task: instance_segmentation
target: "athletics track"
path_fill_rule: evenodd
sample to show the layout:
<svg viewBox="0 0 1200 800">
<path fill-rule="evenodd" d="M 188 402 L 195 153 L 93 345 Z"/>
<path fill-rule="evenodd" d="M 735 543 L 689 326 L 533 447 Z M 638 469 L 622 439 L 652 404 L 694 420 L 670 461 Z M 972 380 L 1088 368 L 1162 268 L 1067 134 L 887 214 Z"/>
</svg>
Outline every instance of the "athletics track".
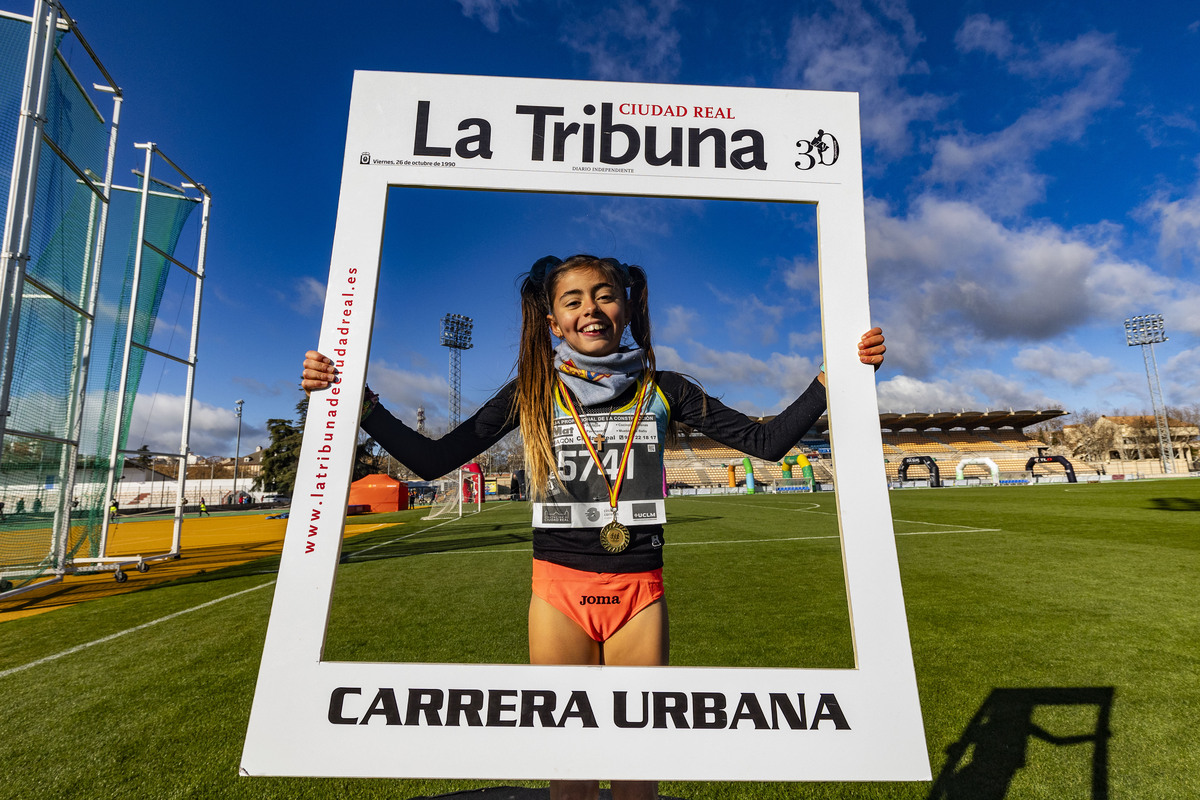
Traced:
<svg viewBox="0 0 1200 800">
<path fill-rule="evenodd" d="M 150 562 L 148 572 L 140 573 L 131 567 L 123 569 L 128 578 L 125 583 L 116 583 L 112 571 L 65 576 L 62 582 L 52 584 L 0 601 L 0 622 L 47 612 L 92 599 L 130 592 L 205 572 L 210 572 L 281 553 L 287 519 L 266 519 L 279 511 L 249 513 L 220 514 L 198 518 L 194 515 L 185 516 L 181 531 L 181 559 Z M 108 556 L 153 556 L 170 551 L 174 520 L 170 516 L 146 520 L 123 519 L 109 528 Z M 346 526 L 346 537 L 401 524 L 393 522 L 385 524 L 351 524 Z"/>
</svg>

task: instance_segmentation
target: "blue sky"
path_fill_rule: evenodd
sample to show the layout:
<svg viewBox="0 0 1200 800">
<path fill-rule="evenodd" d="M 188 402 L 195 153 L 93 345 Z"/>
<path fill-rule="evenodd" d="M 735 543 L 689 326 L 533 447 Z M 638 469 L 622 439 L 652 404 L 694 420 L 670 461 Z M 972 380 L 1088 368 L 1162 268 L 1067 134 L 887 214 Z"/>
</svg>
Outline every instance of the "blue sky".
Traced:
<svg viewBox="0 0 1200 800">
<path fill-rule="evenodd" d="M 333 234 L 352 72 L 359 69 L 853 91 L 861 93 L 872 317 L 889 335 L 888 363 L 877 379 L 881 411 L 1055 407 L 1139 413 L 1150 405 L 1141 354 L 1125 345 L 1122 320 L 1136 314 L 1163 313 L 1171 339 L 1156 349 L 1168 405 L 1200 403 L 1200 95 L 1195 64 L 1200 48 L 1200 10 L 1193 3 L 1023 2 L 622 2 L 590 4 L 545 0 L 435 0 L 376 4 L 332 13 L 328 4 L 122 1 L 75 0 L 66 6 L 125 93 L 121 132 L 123 169 L 136 165 L 133 142 L 153 141 L 212 191 L 214 199 L 192 433 L 192 449 L 203 455 L 231 455 L 237 428 L 233 401 L 245 399 L 241 451 L 268 444 L 265 420 L 294 414 L 300 354 L 315 342 Z M 649 272 L 659 364 L 691 373 L 714 394 L 749 412 L 773 413 L 810 380 L 821 359 L 811 209 L 804 205 L 397 190 L 392 191 L 369 381 L 398 413 L 412 420 L 420 403 L 435 427 L 446 420 L 447 352 L 437 344 L 439 317 L 456 312 L 476 318 L 475 348 L 463 355 L 464 410 L 480 403 L 511 374 L 517 334 L 516 274 L 541 255 L 588 251 L 643 264 Z M 181 382 L 146 370 L 130 444 L 176 450 Z M 168 291 L 163 326 L 176 319 Z"/>
</svg>

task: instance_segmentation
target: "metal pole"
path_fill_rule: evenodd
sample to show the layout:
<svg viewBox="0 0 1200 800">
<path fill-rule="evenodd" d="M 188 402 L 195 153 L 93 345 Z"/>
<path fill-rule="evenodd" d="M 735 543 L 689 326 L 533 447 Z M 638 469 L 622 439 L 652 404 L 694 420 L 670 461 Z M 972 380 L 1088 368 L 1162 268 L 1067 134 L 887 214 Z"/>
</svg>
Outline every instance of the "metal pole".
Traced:
<svg viewBox="0 0 1200 800">
<path fill-rule="evenodd" d="M 1148 352 L 1147 367 L 1147 375 L 1150 386 L 1153 407 L 1160 450 L 1160 460 L 1165 473 L 1174 473 L 1174 461 L 1169 432 L 1169 421 L 1166 415 L 1165 404 L 1162 398 L 1156 359 L 1152 342 L 1143 347 L 1144 353 Z"/>
<path fill-rule="evenodd" d="M 471 337 L 473 322 L 471 318 L 457 314 L 447 314 L 441 321 L 442 327 L 440 345 L 450 348 L 449 367 L 449 429 L 453 430 L 461 423 L 461 351 L 472 347 Z"/>
<path fill-rule="evenodd" d="M 1153 350 L 1153 344 L 1167 341 L 1164 321 L 1161 314 L 1135 316 L 1125 321 L 1126 338 L 1129 346 L 1139 345 L 1142 350 L 1160 450 L 1160 462 L 1165 475 L 1174 472 L 1173 454 L 1170 441 L 1169 426 L 1162 397 L 1156 359 Z"/>
<path fill-rule="evenodd" d="M 202 194 L 201 220 L 195 282 L 193 313 L 184 405 L 184 414 L 182 427 L 180 448 L 184 456 L 177 492 L 175 517 L 171 553 L 177 556 L 181 551 L 181 534 L 186 478 L 186 458 L 190 437 L 191 411 L 194 394 L 196 364 L 198 359 L 198 338 L 204 278 L 207 237 L 211 197 L 203 187 L 193 184 Z"/>
<path fill-rule="evenodd" d="M 74 452 L 65 472 L 66 478 L 63 488 L 64 502 L 70 504 L 66 514 L 67 524 L 61 526 L 58 536 L 59 564 L 65 560 L 71 514 L 73 512 L 78 444 L 82 436 L 82 424 L 87 382 L 90 365 L 104 249 L 111 201 L 116 149 L 123 97 L 116 86 L 99 89 L 113 92 L 113 108 L 105 175 L 100 198 L 101 202 L 92 253 L 92 265 L 85 307 L 88 313 L 82 338 L 82 345 L 77 368 L 77 386 L 72 398 L 74 410 L 68 417 L 70 421 L 69 438 L 76 442 Z M 102 518 L 108 518 L 108 496 L 101 499 Z"/>
<path fill-rule="evenodd" d="M 454 430 L 461 422 L 461 350 L 451 347 L 449 353 L 449 383 L 450 387 L 449 402 L 449 417 L 448 426 L 449 430 Z"/>
<path fill-rule="evenodd" d="M 57 6 L 44 0 L 38 0 L 35 6 L 28 51 L 9 196 L 7 202 L 3 242 L 0 246 L 0 316 L 0 449 L 9 424 L 12 365 L 14 361 L 25 272 L 29 257 L 33 213 L 52 58 L 55 51 L 53 44 L 58 20 Z"/>
<path fill-rule="evenodd" d="M 134 330 L 135 324 L 143 255 L 150 180 L 143 179 L 139 212 L 137 245 L 135 253 L 129 308 L 127 318 L 118 391 L 116 420 L 110 453 L 105 498 L 106 505 L 111 500 L 125 417 L 124 412 Z M 145 174 L 149 176 L 155 147 L 154 143 L 134 144 L 137 148 L 145 150 Z M 110 515 L 106 513 L 103 518 L 99 556 L 105 558 Z"/>
<path fill-rule="evenodd" d="M 235 448 L 235 453 L 233 483 L 233 494 L 234 504 L 237 505 L 237 492 L 238 468 L 240 457 L 240 439 L 242 419 L 242 413 L 244 400 L 240 399 L 236 401 L 236 416 L 238 421 L 237 436 Z"/>
</svg>

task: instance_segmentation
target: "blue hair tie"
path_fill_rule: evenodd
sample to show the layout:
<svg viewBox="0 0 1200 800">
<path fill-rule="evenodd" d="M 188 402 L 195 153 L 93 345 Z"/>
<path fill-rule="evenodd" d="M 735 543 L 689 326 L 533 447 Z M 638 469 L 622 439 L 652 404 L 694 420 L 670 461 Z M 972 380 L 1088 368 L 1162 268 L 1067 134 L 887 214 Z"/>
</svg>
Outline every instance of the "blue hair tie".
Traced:
<svg viewBox="0 0 1200 800">
<path fill-rule="evenodd" d="M 599 261 L 615 268 L 628 280 L 630 276 L 630 266 L 613 258 L 604 258 Z"/>
<path fill-rule="evenodd" d="M 556 256 L 548 255 L 537 260 L 531 267 L 521 285 L 522 294 L 538 291 L 545 291 L 549 274 L 566 262 Z M 636 265 L 629 265 L 612 258 L 601 258 L 600 262 L 620 273 L 627 285 L 631 284 L 636 280 L 644 280 L 644 273 L 641 268 Z"/>
<path fill-rule="evenodd" d="M 549 255 L 541 258 L 533 264 L 529 272 L 529 277 L 536 285 L 540 286 L 544 284 L 547 274 L 564 262 L 555 256 Z"/>
</svg>

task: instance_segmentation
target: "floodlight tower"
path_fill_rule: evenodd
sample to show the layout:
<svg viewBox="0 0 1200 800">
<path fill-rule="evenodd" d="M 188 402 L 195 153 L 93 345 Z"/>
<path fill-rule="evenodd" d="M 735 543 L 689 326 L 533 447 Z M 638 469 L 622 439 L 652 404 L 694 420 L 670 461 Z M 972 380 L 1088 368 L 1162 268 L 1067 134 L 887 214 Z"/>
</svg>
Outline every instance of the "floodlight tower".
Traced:
<svg viewBox="0 0 1200 800">
<path fill-rule="evenodd" d="M 461 421 L 461 400 L 460 395 L 461 373 L 461 351 L 472 348 L 471 338 L 473 323 L 471 318 L 457 314 L 448 314 L 441 320 L 441 345 L 450 348 L 449 369 L 449 429 L 454 429 Z"/>
<path fill-rule="evenodd" d="M 244 399 L 238 399 L 235 404 L 236 408 L 236 416 L 238 423 L 234 465 L 233 490 L 233 501 L 236 505 L 238 499 L 237 494 L 238 468 L 240 457 L 240 440 L 242 420 L 242 412 L 244 403 Z"/>
<path fill-rule="evenodd" d="M 1160 459 L 1165 473 L 1173 473 L 1173 455 L 1167 419 L 1161 389 L 1153 344 L 1168 341 L 1162 314 L 1136 316 L 1125 320 L 1124 324 L 1128 346 L 1141 346 L 1143 354 L 1152 405 L 1155 417 L 1160 450 Z"/>
</svg>

